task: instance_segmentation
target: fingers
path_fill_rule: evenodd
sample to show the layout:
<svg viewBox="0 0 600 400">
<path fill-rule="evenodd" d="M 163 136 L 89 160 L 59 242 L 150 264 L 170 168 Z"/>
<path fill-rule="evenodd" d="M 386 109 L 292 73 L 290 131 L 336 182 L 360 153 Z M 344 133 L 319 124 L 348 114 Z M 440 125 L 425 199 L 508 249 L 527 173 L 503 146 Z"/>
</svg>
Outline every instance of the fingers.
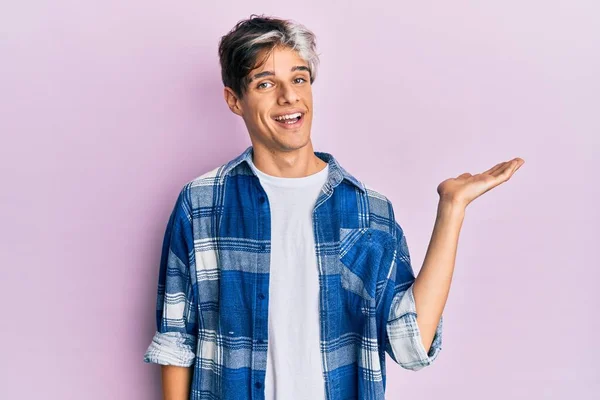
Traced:
<svg viewBox="0 0 600 400">
<path fill-rule="evenodd" d="M 513 159 L 513 160 L 503 163 L 504 164 L 491 174 L 495 177 L 500 177 L 504 179 L 504 180 L 508 180 L 514 173 L 522 163 L 521 164 L 522 159 L 518 158 Z"/>
<path fill-rule="evenodd" d="M 518 157 L 512 160 L 511 159 L 511 163 L 514 163 L 514 165 L 510 174 L 511 177 L 522 165 L 523 165 L 525 161 L 522 159 Z"/>
<path fill-rule="evenodd" d="M 512 162 L 505 162 L 504 165 L 493 174 L 494 177 L 499 178 L 499 177 L 506 178 L 509 172 L 514 167 L 514 163 Z"/>
<path fill-rule="evenodd" d="M 518 164 L 515 169 L 513 173 L 517 171 L 525 162 L 524 160 L 519 158 L 518 160 Z"/>
<path fill-rule="evenodd" d="M 491 170 L 489 174 L 495 177 L 497 177 L 502 174 L 502 173 L 506 168 L 508 164 L 508 162 L 502 162 Z"/>
<path fill-rule="evenodd" d="M 500 168 L 505 164 L 506 164 L 506 162 L 502 162 L 495 165 L 495 166 L 491 168 L 486 171 L 483 172 L 483 174 L 492 174 Z"/>
<path fill-rule="evenodd" d="M 496 179 L 497 181 L 502 182 L 507 180 L 523 165 L 525 161 L 518 157 L 517 157 L 509 161 L 501 162 L 486 171 L 483 172 L 479 175 L 489 175 Z M 458 176 L 457 178 L 466 177 L 471 175 L 469 173 L 465 173 Z"/>
</svg>

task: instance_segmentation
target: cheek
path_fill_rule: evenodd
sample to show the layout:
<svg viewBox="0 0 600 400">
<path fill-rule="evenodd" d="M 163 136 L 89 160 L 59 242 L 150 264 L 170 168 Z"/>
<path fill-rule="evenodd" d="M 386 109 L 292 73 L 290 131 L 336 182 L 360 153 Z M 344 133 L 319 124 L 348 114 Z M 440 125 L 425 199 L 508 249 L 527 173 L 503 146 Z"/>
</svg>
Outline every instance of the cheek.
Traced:
<svg viewBox="0 0 600 400">
<path fill-rule="evenodd" d="M 304 93 L 304 97 L 308 102 L 312 102 L 312 89 L 309 85 L 309 87 L 307 87 Z"/>
<path fill-rule="evenodd" d="M 270 119 L 267 115 L 259 115 L 261 116 L 257 116 L 257 118 L 263 126 L 264 125 L 270 125 L 272 121 Z"/>
</svg>

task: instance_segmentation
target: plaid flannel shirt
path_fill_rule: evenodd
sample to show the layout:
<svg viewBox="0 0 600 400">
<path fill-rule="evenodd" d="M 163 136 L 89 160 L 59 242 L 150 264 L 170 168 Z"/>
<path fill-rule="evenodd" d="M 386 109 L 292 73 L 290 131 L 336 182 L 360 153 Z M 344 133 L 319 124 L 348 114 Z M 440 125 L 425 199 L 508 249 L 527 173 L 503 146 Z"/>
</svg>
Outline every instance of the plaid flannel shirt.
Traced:
<svg viewBox="0 0 600 400">
<path fill-rule="evenodd" d="M 189 399 L 264 399 L 264 382 L 267 359 L 270 250 L 270 214 L 268 198 L 257 177 L 247 163 L 254 151 L 251 145 L 236 158 L 186 183 L 180 192 L 167 224 L 160 264 L 156 313 L 157 329 L 144 356 L 144 362 L 187 367 L 194 366 Z M 416 309 L 412 288 L 415 279 L 403 230 L 395 220 L 392 204 L 385 196 L 368 187 L 344 170 L 330 153 L 314 152 L 329 165 L 328 177 L 312 211 L 319 279 L 320 346 L 322 374 L 325 384 L 324 400 L 383 399 L 386 383 L 385 354 L 402 367 L 415 371 L 431 364 L 441 351 L 443 317 L 439 322 L 430 351 L 426 352 L 416 320 Z"/>
</svg>

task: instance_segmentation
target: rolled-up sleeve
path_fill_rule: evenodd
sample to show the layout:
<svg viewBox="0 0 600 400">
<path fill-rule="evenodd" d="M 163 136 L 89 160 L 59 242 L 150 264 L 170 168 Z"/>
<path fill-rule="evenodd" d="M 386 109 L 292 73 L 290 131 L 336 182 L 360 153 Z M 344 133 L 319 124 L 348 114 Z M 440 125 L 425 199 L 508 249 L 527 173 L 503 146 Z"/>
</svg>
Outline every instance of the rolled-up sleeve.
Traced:
<svg viewBox="0 0 600 400">
<path fill-rule="evenodd" d="M 385 329 L 385 350 L 395 362 L 405 369 L 416 371 L 432 364 L 439 354 L 442 348 L 442 338 L 443 316 L 440 318 L 430 349 L 426 351 L 417 322 L 417 311 L 413 291 L 415 277 L 412 267 L 408 248 L 405 236 L 400 226 L 396 222 L 396 237 L 397 241 L 388 283 L 394 290 L 389 289 L 387 299 L 388 304 L 383 307 L 386 312 L 387 317 Z"/>
<path fill-rule="evenodd" d="M 156 331 L 144 355 L 144 362 L 149 363 L 187 367 L 193 365 L 195 357 L 197 341 L 197 303 L 194 288 L 194 277 L 195 266 L 191 203 L 189 199 L 189 184 L 186 184 L 179 194 L 175 205 L 168 221 L 163 243 L 159 271 L 156 310 Z"/>
</svg>

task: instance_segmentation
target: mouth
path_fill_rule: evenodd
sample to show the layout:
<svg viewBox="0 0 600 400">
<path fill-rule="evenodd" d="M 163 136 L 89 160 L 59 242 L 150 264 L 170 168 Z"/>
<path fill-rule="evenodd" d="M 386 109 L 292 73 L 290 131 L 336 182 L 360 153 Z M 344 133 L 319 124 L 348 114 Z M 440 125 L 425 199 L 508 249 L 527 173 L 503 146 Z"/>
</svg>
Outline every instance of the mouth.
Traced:
<svg viewBox="0 0 600 400">
<path fill-rule="evenodd" d="M 304 117 L 305 117 L 305 113 L 295 113 L 284 118 L 272 118 L 277 124 L 285 129 L 296 129 L 303 125 Z"/>
</svg>

